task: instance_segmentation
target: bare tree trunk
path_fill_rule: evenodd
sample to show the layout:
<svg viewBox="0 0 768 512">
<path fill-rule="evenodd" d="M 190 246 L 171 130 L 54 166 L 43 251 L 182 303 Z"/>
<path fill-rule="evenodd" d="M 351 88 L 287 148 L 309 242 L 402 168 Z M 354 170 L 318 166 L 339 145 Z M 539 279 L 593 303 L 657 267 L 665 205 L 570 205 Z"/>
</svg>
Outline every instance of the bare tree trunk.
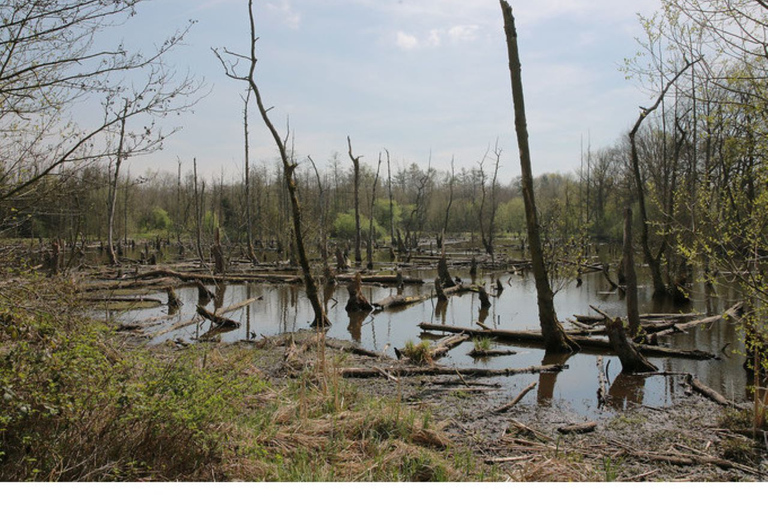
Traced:
<svg viewBox="0 0 768 512">
<path fill-rule="evenodd" d="M 640 332 L 640 322 L 638 300 L 637 280 L 634 261 L 632 238 L 632 210 L 626 207 L 624 214 L 623 262 L 626 288 L 626 302 L 630 336 L 634 337 Z"/>
<path fill-rule="evenodd" d="M 649 222 L 645 204 L 644 183 L 640 171 L 639 159 L 636 142 L 636 136 L 642 123 L 648 115 L 658 108 L 670 88 L 674 83 L 693 63 L 687 63 L 664 87 L 653 105 L 649 108 L 643 108 L 635 124 L 629 134 L 632 171 L 638 196 L 638 205 L 642 222 L 641 229 L 641 245 L 645 261 L 651 272 L 655 296 L 666 295 L 667 290 L 662 277 L 660 260 L 666 248 L 666 244 L 662 244 L 655 258 L 651 251 L 649 237 Z"/>
<path fill-rule="evenodd" d="M 203 181 L 200 192 L 198 189 L 196 157 L 193 160 L 193 179 L 194 191 L 195 213 L 195 222 L 196 248 L 198 256 L 202 264 L 205 265 L 205 259 L 202 247 L 202 213 L 204 204 L 205 182 Z"/>
<path fill-rule="evenodd" d="M 387 157 L 388 184 L 389 200 L 390 226 L 390 246 L 393 247 L 395 246 L 395 237 L 394 214 L 394 204 L 392 187 L 391 180 L 391 170 L 389 150 L 385 149 Z"/>
<path fill-rule="evenodd" d="M 534 198 L 532 169 L 528 144 L 528 136 L 521 73 L 521 67 L 518 50 L 515 23 L 511 7 L 505 0 L 500 0 L 504 21 L 504 26 L 507 43 L 515 114 L 515 124 L 521 164 L 523 194 L 526 214 L 527 229 L 537 292 L 540 325 L 545 342 L 546 352 L 570 352 L 574 344 L 566 335 L 557 318 L 554 305 L 554 296 L 549 282 L 542 252 L 536 208 Z"/>
<path fill-rule="evenodd" d="M 448 203 L 446 207 L 443 228 L 438 238 L 438 249 L 442 249 L 444 241 L 445 234 L 448 229 L 450 211 L 453 201 L 455 174 L 454 158 L 452 156 L 451 165 L 451 175 L 449 181 L 449 198 Z"/>
<path fill-rule="evenodd" d="M 360 170 L 360 156 L 356 157 L 353 155 L 350 136 L 347 137 L 348 142 L 349 156 L 353 163 L 354 204 L 355 218 L 355 261 L 357 265 L 360 265 L 362 261 L 361 246 L 361 232 L 359 208 L 359 192 Z"/>
<path fill-rule="evenodd" d="M 320 298 L 316 282 L 312 276 L 310 262 L 305 249 L 302 228 L 301 209 L 294 175 L 297 164 L 285 148 L 290 133 L 283 140 L 268 116 L 268 109 L 264 106 L 260 92 L 255 80 L 255 68 L 257 63 L 256 50 L 256 44 L 257 40 L 253 10 L 253 0 L 248 1 L 250 35 L 250 52 L 247 58 L 249 65 L 249 71 L 247 76 L 239 75 L 235 70 L 234 64 L 228 64 L 220 54 L 214 50 L 229 77 L 238 80 L 247 81 L 256 99 L 259 112 L 264 123 L 272 136 L 280 154 L 283 171 L 283 177 L 287 186 L 290 201 L 293 223 L 293 228 L 296 244 L 296 251 L 303 274 L 307 297 L 311 303 L 315 317 L 311 325 L 318 328 L 322 329 L 330 325 Z M 241 59 L 241 55 L 225 52 L 228 56 Z"/>
<path fill-rule="evenodd" d="M 369 233 L 367 247 L 367 261 L 368 259 L 367 267 L 369 270 L 373 269 L 373 251 L 374 229 L 374 212 L 376 196 L 376 191 L 381 165 L 381 152 L 379 154 L 377 169 L 373 185 L 370 206 Z"/>
<path fill-rule="evenodd" d="M 245 201 L 246 227 L 246 238 L 248 259 L 254 264 L 259 263 L 254 251 L 252 227 L 251 196 L 250 189 L 250 170 L 249 147 L 249 135 L 248 112 L 249 101 L 251 92 L 249 88 L 244 99 L 244 111 L 243 115 L 244 125 L 244 154 L 245 152 L 244 171 Z"/>
<path fill-rule="evenodd" d="M 108 198 L 108 234 L 107 249 L 110 265 L 116 265 L 119 263 L 114 246 L 114 225 L 117 197 L 117 189 L 120 170 L 123 158 L 123 151 L 125 136 L 125 128 L 128 105 L 128 101 L 126 99 L 120 124 L 119 138 L 117 152 L 115 163 L 114 173 L 110 173 L 109 177 Z"/>
</svg>

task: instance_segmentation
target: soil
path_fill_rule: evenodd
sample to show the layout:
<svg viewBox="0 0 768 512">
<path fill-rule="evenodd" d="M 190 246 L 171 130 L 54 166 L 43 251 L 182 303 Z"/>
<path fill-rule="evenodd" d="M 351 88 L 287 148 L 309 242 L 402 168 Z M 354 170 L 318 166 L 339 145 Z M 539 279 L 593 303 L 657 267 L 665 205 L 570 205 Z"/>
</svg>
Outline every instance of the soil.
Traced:
<svg viewBox="0 0 768 512">
<path fill-rule="evenodd" d="M 429 413 L 451 438 L 454 448 L 470 449 L 484 464 L 495 465 L 500 479 L 514 481 L 652 481 L 660 482 L 765 481 L 768 470 L 768 438 L 756 442 L 746 435 L 723 427 L 724 418 L 735 415 L 735 409 L 719 405 L 697 394 L 691 394 L 671 407 L 659 408 L 644 406 L 601 412 L 594 421 L 594 430 L 583 434 L 560 434 L 558 428 L 586 421 L 562 402 L 544 406 L 520 402 L 506 412 L 498 414 L 492 411 L 515 398 L 497 390 L 493 378 L 472 379 L 465 377 L 399 377 L 396 382 L 382 373 L 380 378 L 350 379 L 361 392 L 394 399 Z M 315 365 L 317 352 L 311 343 L 318 338 L 315 332 L 302 331 L 261 340 L 257 345 L 265 374 L 276 381 L 290 379 L 305 368 Z M 350 342 L 328 339 L 325 351 L 326 361 L 335 366 L 386 369 L 391 376 L 406 362 L 354 354 L 331 347 L 351 347 Z M 747 410 L 751 404 L 738 404 Z"/>
</svg>

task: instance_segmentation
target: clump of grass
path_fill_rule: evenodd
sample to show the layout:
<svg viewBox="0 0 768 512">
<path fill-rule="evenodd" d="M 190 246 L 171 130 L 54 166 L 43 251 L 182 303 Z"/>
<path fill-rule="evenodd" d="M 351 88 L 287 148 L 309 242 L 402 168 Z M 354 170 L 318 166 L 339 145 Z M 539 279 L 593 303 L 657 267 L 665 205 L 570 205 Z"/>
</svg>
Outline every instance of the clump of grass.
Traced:
<svg viewBox="0 0 768 512">
<path fill-rule="evenodd" d="M 473 338 L 474 350 L 480 352 L 486 352 L 492 348 L 492 341 L 490 337 L 486 336 L 481 336 Z"/>
<path fill-rule="evenodd" d="M 434 363 L 430 354 L 431 348 L 429 341 L 425 340 L 417 344 L 410 340 L 407 341 L 403 350 L 403 354 L 409 359 L 416 364 L 425 365 Z"/>
</svg>

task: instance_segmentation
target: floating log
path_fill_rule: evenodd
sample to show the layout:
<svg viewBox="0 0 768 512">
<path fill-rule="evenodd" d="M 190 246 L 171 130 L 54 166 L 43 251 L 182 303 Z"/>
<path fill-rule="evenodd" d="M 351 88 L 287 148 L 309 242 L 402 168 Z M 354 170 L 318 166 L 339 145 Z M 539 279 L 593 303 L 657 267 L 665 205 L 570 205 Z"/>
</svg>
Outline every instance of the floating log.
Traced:
<svg viewBox="0 0 768 512">
<path fill-rule="evenodd" d="M 180 272 L 168 269 L 156 269 L 136 276 L 135 280 L 143 280 L 161 277 L 169 277 L 181 280 L 186 282 L 199 280 L 201 283 L 210 284 L 215 284 L 222 281 L 232 283 L 242 283 L 254 281 L 260 281 L 294 283 L 301 283 L 301 278 L 295 275 L 265 274 L 231 275 L 221 276 L 215 276 L 207 274 Z"/>
<path fill-rule="evenodd" d="M 739 302 L 727 310 L 722 314 L 703 318 L 684 323 L 677 323 L 664 330 L 660 330 L 655 333 L 655 337 L 662 336 L 683 332 L 688 328 L 711 323 L 727 318 L 739 318 L 743 309 L 743 303 Z"/>
<path fill-rule="evenodd" d="M 83 297 L 81 300 L 89 302 L 99 302 L 132 303 L 150 303 L 160 305 L 162 304 L 162 300 L 154 298 L 136 297 Z"/>
<path fill-rule="evenodd" d="M 400 306 L 405 306 L 425 301 L 431 298 L 431 293 L 426 295 L 415 296 L 393 295 L 389 296 L 379 301 L 373 303 L 373 307 L 379 310 L 382 310 Z"/>
<path fill-rule="evenodd" d="M 478 329 L 423 322 L 418 325 L 422 330 L 444 332 L 465 333 L 471 336 L 493 336 L 499 343 L 543 345 L 545 340 L 539 331 L 515 331 L 495 329 Z M 704 360 L 717 358 L 714 354 L 697 350 L 681 350 L 658 346 L 638 345 L 637 347 L 643 354 L 653 356 L 679 357 Z M 604 339 L 576 335 L 568 333 L 570 338 L 577 342 L 583 348 L 589 348 L 601 351 L 613 353 L 609 342 Z"/>
<path fill-rule="evenodd" d="M 468 355 L 474 358 L 491 357 L 495 357 L 511 355 L 514 355 L 518 352 L 511 350 L 501 350 L 497 349 L 483 350 L 477 349 L 475 348 L 468 353 Z"/>
<path fill-rule="evenodd" d="M 412 367 L 390 368 L 389 372 L 395 375 L 402 376 L 441 375 L 454 375 L 458 374 L 462 376 L 477 377 L 486 377 L 509 376 L 530 373 L 538 373 L 559 372 L 563 370 L 564 365 L 545 365 L 541 366 L 533 366 L 525 368 L 492 369 L 478 368 Z M 342 368 L 340 371 L 341 376 L 347 378 L 366 378 L 381 377 L 381 373 L 378 369 L 360 368 Z"/>
<path fill-rule="evenodd" d="M 361 280 L 363 284 L 372 283 L 394 285 L 398 285 L 398 275 L 362 275 Z M 401 276 L 402 284 L 422 284 L 424 283 L 423 279 L 406 276 Z M 336 276 L 337 281 L 344 282 L 352 281 L 355 277 L 354 275 L 346 274 Z"/>
</svg>

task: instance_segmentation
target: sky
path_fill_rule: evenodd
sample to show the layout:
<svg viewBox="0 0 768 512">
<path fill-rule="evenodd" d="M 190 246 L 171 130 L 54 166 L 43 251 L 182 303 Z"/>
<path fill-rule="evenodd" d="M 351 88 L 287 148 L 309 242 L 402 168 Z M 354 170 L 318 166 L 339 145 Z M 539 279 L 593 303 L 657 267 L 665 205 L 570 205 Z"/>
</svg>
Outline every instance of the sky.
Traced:
<svg viewBox="0 0 768 512">
<path fill-rule="evenodd" d="M 453 158 L 457 169 L 474 167 L 497 142 L 502 151 L 500 181 L 508 184 L 520 175 L 507 55 L 498 0 L 255 0 L 254 5 L 258 40 L 256 78 L 274 124 L 283 132 L 290 126 L 296 159 L 303 163 L 309 154 L 322 169 L 337 151 L 345 167 L 349 164 L 346 137 L 351 137 L 354 154 L 375 169 L 380 151 L 389 150 L 394 171 L 414 163 L 447 171 Z M 643 36 L 637 14 L 650 15 L 658 8 L 658 0 L 528 0 L 511 2 L 516 19 L 534 174 L 575 171 L 580 165 L 582 148 L 612 145 L 627 133 L 650 94 L 620 71 L 624 61 L 640 50 L 635 38 Z M 201 174 L 230 181 L 240 179 L 244 161 L 242 116 L 244 84 L 227 78 L 211 48 L 247 53 L 250 44 L 246 0 L 157 0 L 140 5 L 137 15 L 122 29 L 127 46 L 157 43 L 190 20 L 197 20 L 183 45 L 168 58 L 168 64 L 204 79 L 210 91 L 193 110 L 171 121 L 182 129 L 167 140 L 161 152 L 128 160 L 133 176 L 149 169 L 175 172 L 179 158 L 186 173 L 195 157 Z M 273 163 L 278 152 L 254 109 L 250 117 L 251 161 Z"/>
</svg>

